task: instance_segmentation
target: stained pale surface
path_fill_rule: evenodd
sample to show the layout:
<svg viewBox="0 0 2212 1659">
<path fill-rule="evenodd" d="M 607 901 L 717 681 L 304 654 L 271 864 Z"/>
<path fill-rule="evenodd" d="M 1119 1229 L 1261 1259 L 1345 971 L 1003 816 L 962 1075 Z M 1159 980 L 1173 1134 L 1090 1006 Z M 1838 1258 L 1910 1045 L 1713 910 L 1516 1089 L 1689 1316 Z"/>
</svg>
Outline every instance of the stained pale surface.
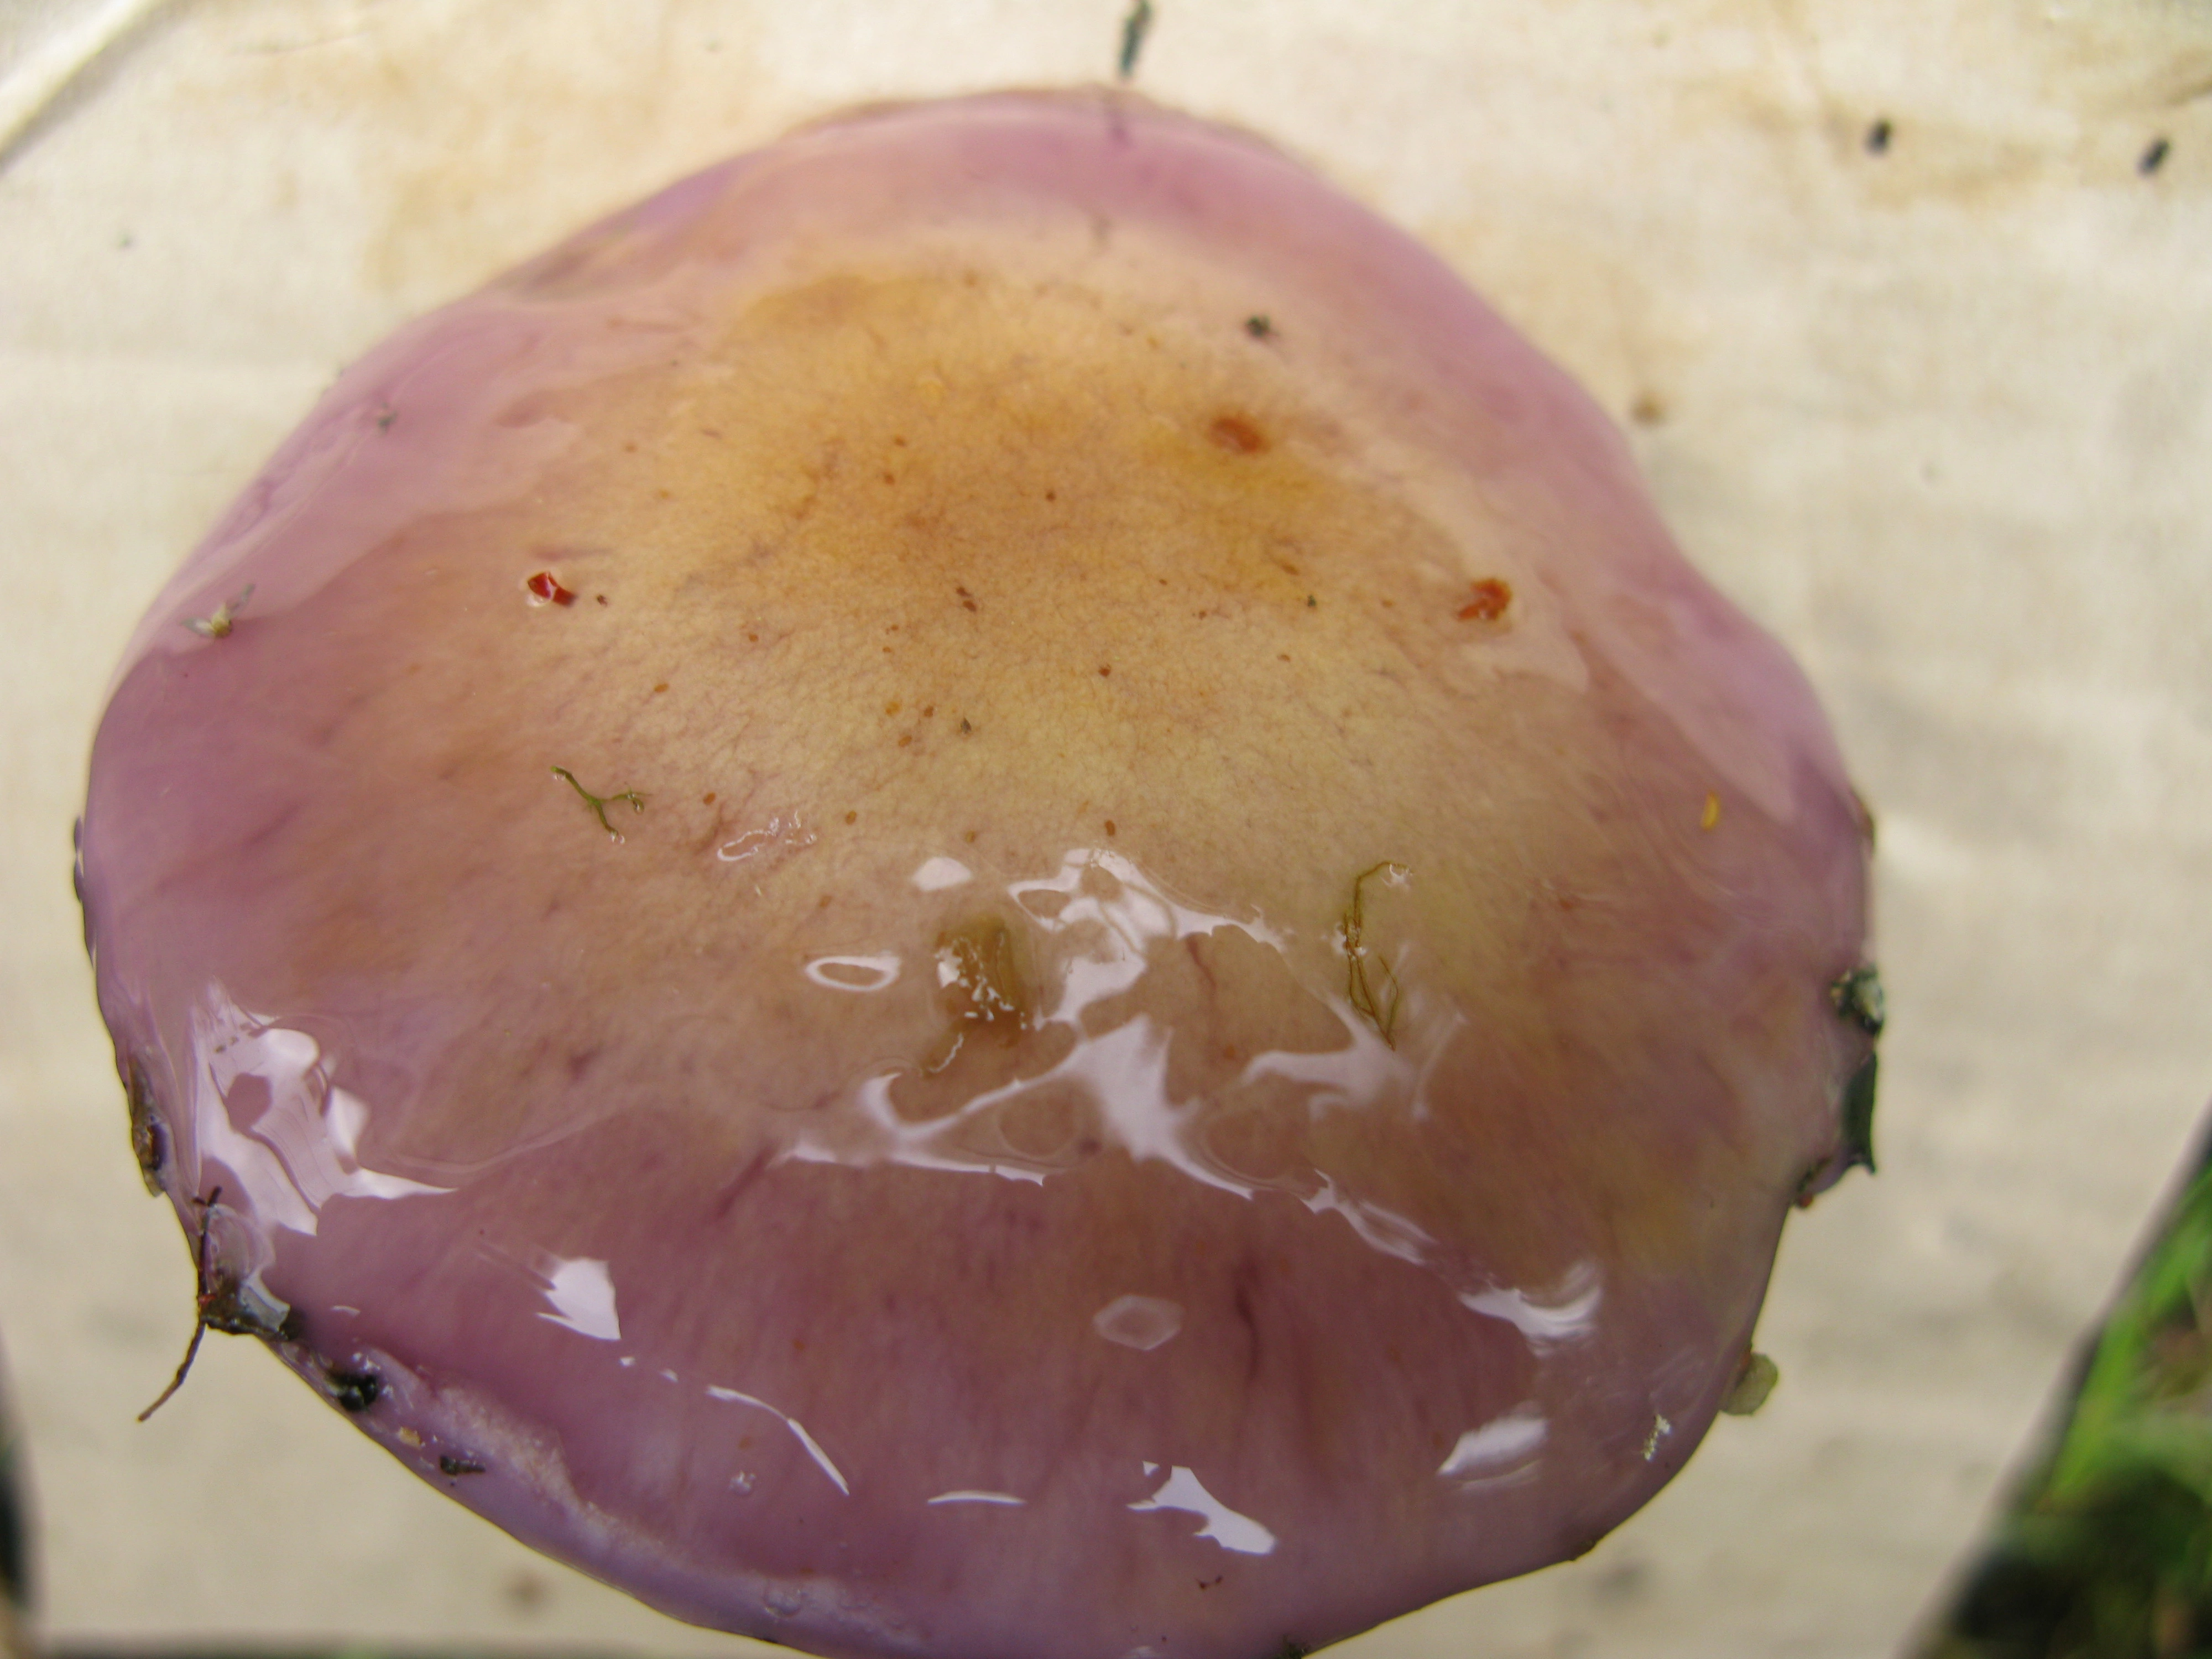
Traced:
<svg viewBox="0 0 2212 1659">
<path fill-rule="evenodd" d="M 1939 1579 L 2180 1144 L 2212 1069 L 2201 1030 L 2212 898 L 2189 838 L 2212 805 L 2205 501 L 2184 468 L 2203 449 L 2212 334 L 2193 262 L 2205 243 L 2212 44 L 2179 7 L 1960 10 L 1711 5 L 1656 25 L 1640 7 L 1361 11 L 1173 7 L 1147 50 L 1144 82 L 1156 94 L 1269 130 L 1437 246 L 1623 416 L 1691 553 L 1801 655 L 1882 819 L 1883 960 L 1893 998 L 1879 1183 L 1839 1193 L 1795 1224 L 1762 1332 L 1784 1382 L 1757 1420 L 1723 1425 L 1684 1480 L 1584 1563 L 1401 1620 L 1346 1652 L 1866 1654 L 1887 1651 Z M 568 8 L 520 43 L 500 40 L 493 8 L 396 4 L 180 9 L 29 129 L 0 173 L 3 557 L 22 638 L 7 660 L 9 977 L 0 1017 L 0 1304 L 40 1480 L 56 1635 L 300 1634 L 622 1642 L 665 1651 L 727 1650 L 531 1561 L 387 1466 L 245 1345 L 214 1345 L 191 1393 L 144 1431 L 129 1424 L 183 1334 L 185 1266 L 168 1218 L 139 1194 L 75 939 L 61 851 L 105 672 L 146 598 L 337 366 L 398 321 L 666 178 L 841 100 L 1092 73 L 1115 18 L 1031 17 L 1013 8 Z M 2172 155 L 2152 178 L 2136 159 L 2163 132 Z M 1877 116 L 1893 124 L 1879 158 L 1861 140 Z"/>
</svg>

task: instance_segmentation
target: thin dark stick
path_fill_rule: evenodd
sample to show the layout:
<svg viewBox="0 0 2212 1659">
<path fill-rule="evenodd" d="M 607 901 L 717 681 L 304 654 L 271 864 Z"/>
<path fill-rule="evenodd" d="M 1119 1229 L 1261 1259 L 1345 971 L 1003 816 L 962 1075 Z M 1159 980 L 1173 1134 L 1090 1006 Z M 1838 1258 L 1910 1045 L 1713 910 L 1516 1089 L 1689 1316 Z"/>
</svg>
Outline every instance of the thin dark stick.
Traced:
<svg viewBox="0 0 2212 1659">
<path fill-rule="evenodd" d="M 202 1211 L 196 1254 L 196 1317 L 191 1338 L 182 1359 L 167 1389 L 137 1417 L 139 1423 L 144 1423 L 181 1388 L 194 1361 L 208 1325 L 208 1310 L 212 1299 L 208 1281 L 210 1217 L 213 1208 L 220 1202 L 222 1188 L 217 1185 L 206 1200 L 193 1200 Z"/>
<path fill-rule="evenodd" d="M 1123 21 L 1117 78 L 1126 82 L 1133 79 L 1139 53 L 1153 19 L 1153 9 L 1150 0 L 1135 0 Z"/>
</svg>

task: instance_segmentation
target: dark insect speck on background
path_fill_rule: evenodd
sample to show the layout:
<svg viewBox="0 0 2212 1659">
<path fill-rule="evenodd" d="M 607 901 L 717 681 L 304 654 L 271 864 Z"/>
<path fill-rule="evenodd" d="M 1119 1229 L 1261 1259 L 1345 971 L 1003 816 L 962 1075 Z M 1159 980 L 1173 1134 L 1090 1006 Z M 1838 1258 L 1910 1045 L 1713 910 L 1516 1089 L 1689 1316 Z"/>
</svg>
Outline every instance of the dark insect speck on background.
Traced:
<svg viewBox="0 0 2212 1659">
<path fill-rule="evenodd" d="M 1153 21 L 1154 10 L 1150 0 L 1134 0 L 1123 21 L 1120 51 L 1117 61 L 1117 77 L 1125 83 L 1133 77 L 1139 58 Z"/>
</svg>

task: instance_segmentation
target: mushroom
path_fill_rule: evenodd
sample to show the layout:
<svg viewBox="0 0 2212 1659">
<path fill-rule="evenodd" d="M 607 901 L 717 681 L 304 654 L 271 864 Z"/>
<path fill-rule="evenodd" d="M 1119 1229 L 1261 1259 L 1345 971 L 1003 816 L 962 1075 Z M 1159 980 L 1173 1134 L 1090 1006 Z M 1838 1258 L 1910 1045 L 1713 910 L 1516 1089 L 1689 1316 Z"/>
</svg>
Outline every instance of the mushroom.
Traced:
<svg viewBox="0 0 2212 1659">
<path fill-rule="evenodd" d="M 847 114 L 687 179 L 400 332 L 344 375 L 162 593 L 129 648 L 96 740 L 79 860 L 88 932 L 143 1173 L 176 1206 L 195 1257 L 197 1326 L 254 1335 L 405 1464 L 515 1534 L 684 1618 L 830 1655 L 1269 1659 L 1585 1550 L 1680 1468 L 1717 1411 L 1772 1385 L 1750 1337 L 1784 1218 L 1870 1152 L 1878 988 L 1864 960 L 1869 823 L 1804 678 L 1672 545 L 1606 416 L 1429 253 L 1256 139 L 1097 90 L 1003 94 Z"/>
</svg>

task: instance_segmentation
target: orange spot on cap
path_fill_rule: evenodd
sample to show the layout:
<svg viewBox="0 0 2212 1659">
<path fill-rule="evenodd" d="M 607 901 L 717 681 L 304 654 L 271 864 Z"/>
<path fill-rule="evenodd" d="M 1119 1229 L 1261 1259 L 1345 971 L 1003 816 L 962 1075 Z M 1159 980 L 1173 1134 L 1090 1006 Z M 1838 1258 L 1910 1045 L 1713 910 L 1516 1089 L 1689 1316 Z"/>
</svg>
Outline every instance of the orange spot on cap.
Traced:
<svg viewBox="0 0 2212 1659">
<path fill-rule="evenodd" d="M 1471 584 L 1474 598 L 1457 612 L 1460 620 L 1496 621 L 1504 615 L 1512 602 L 1513 593 L 1510 585 L 1499 579 L 1486 578 Z"/>
<path fill-rule="evenodd" d="M 1228 412 L 1217 416 L 1208 428 L 1208 437 L 1218 446 L 1234 453 L 1249 455 L 1262 452 L 1268 447 L 1268 440 L 1261 428 L 1249 417 L 1240 413 Z"/>
</svg>

